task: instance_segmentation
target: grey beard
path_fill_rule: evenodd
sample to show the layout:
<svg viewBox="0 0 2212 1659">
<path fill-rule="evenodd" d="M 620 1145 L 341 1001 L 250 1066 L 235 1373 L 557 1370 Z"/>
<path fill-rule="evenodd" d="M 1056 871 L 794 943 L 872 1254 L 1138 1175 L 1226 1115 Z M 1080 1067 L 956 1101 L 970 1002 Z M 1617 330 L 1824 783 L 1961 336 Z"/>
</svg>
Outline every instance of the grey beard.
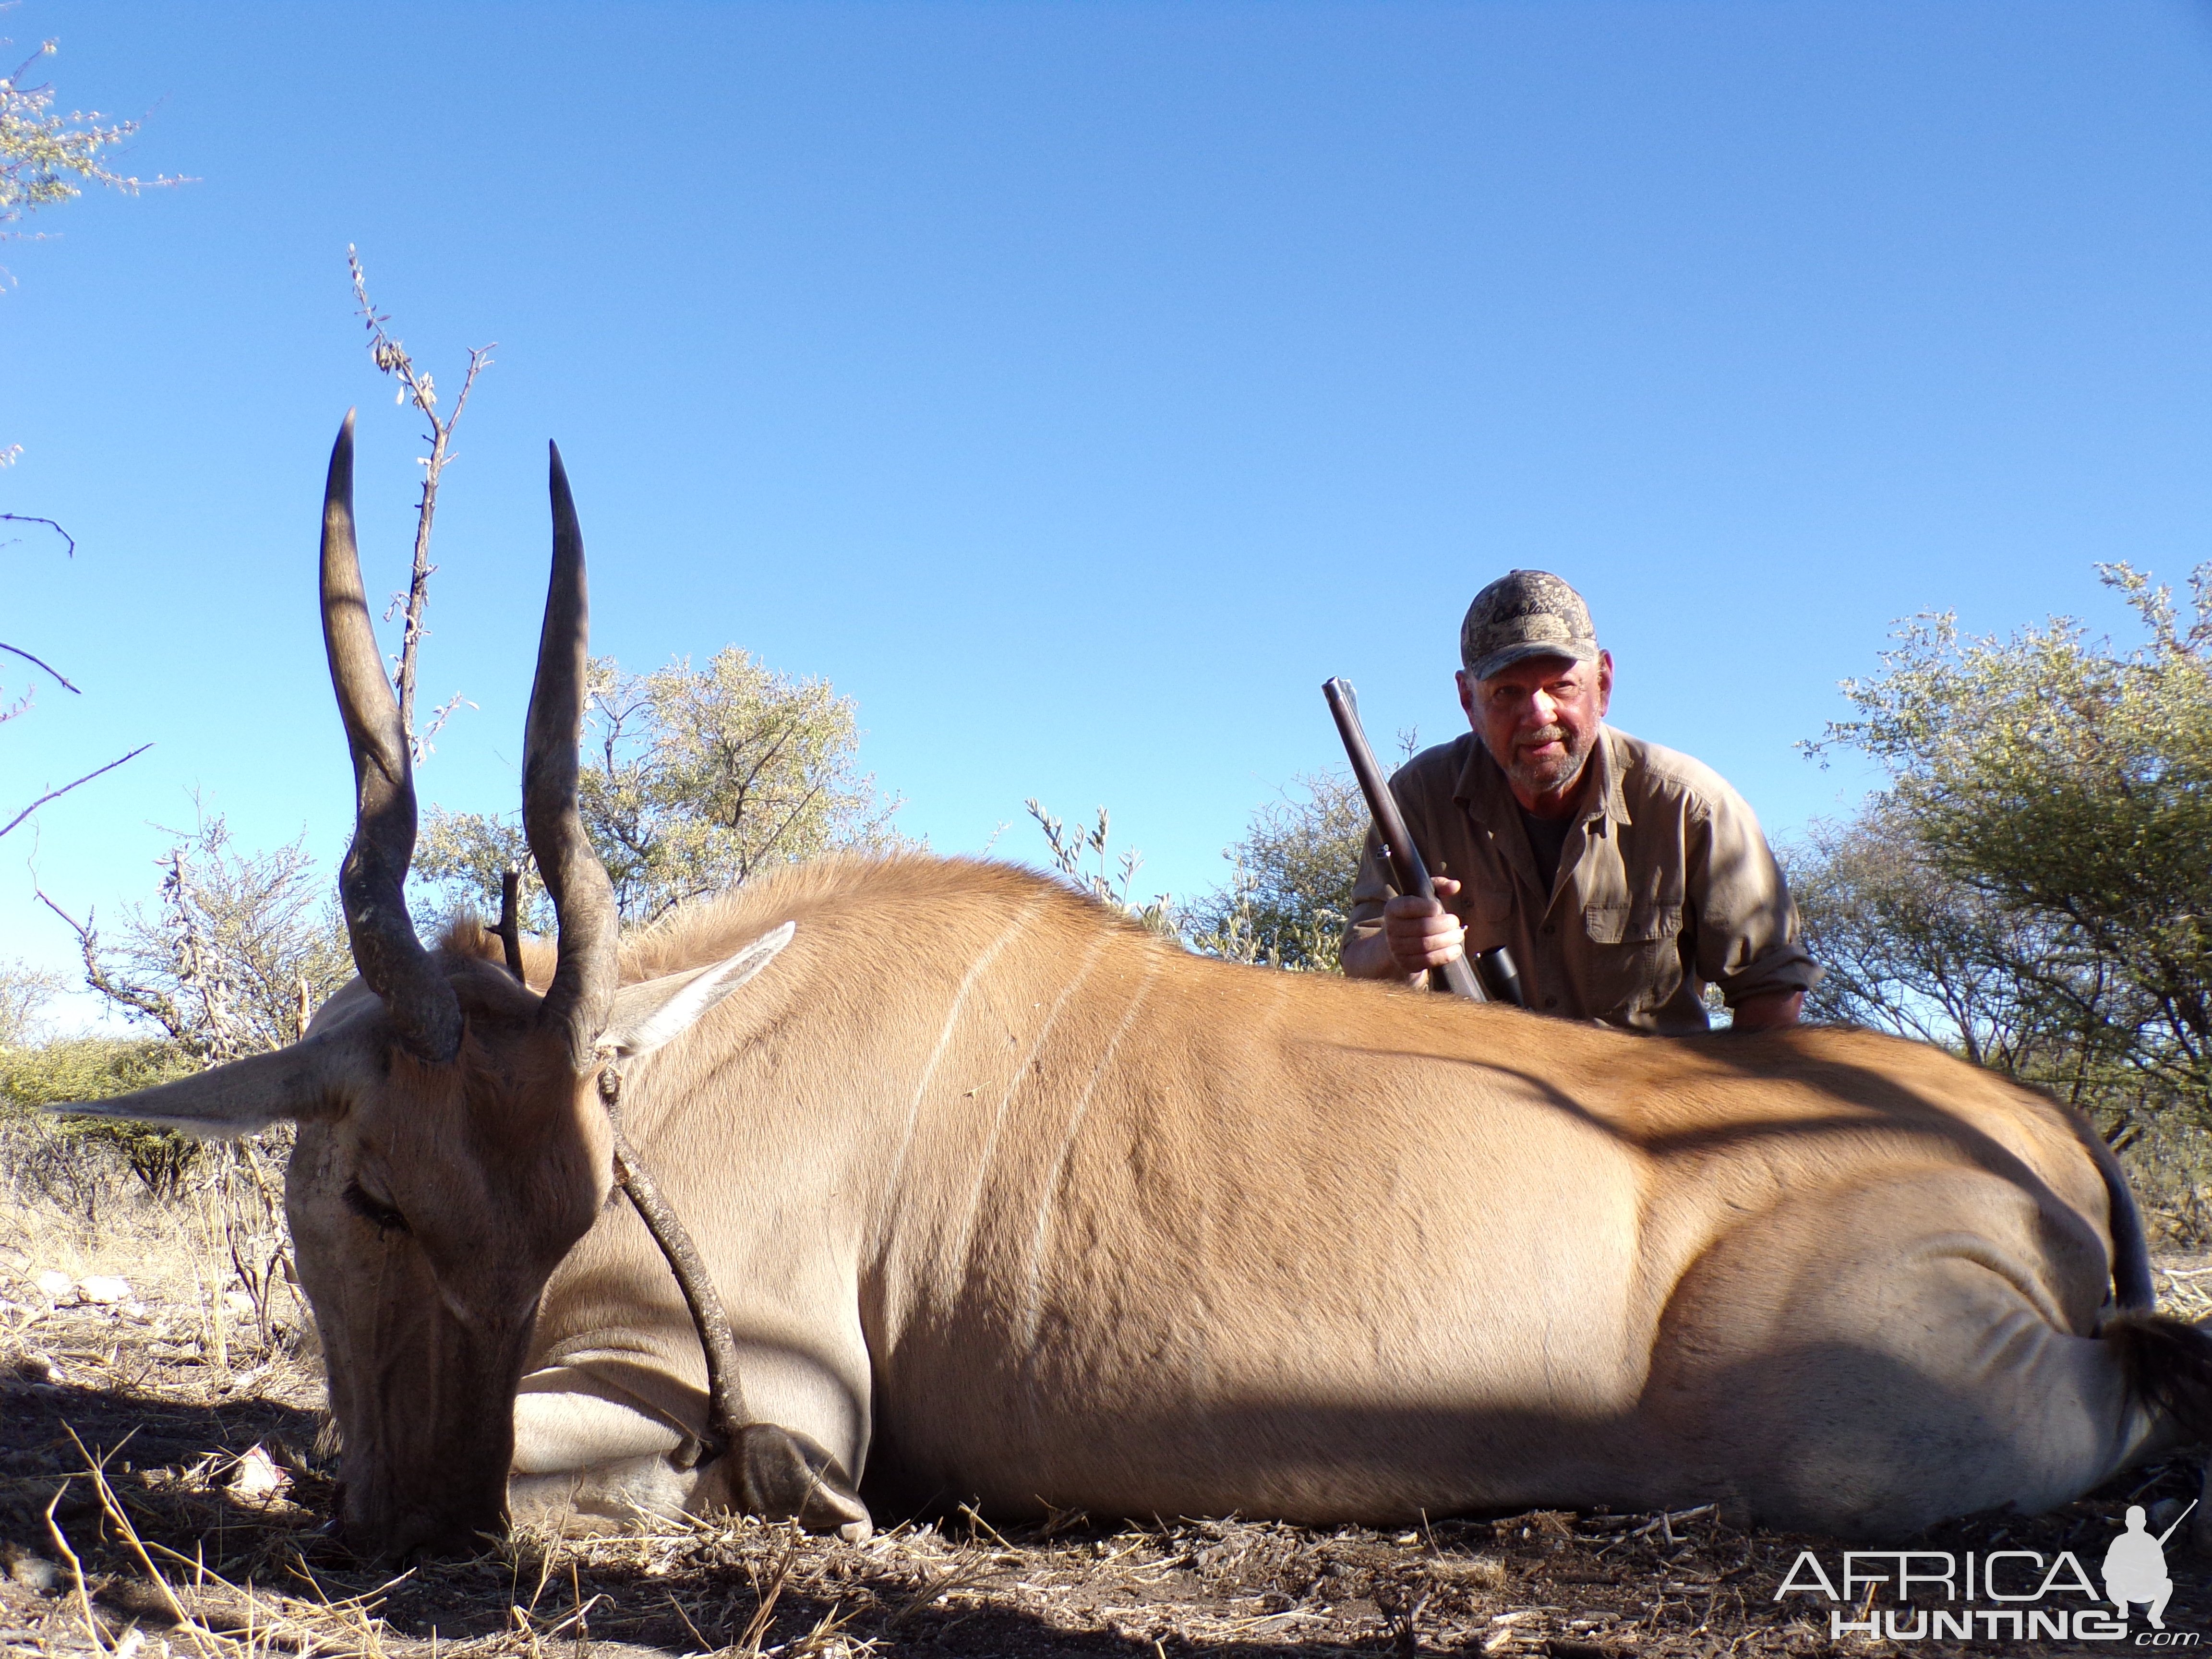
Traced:
<svg viewBox="0 0 2212 1659">
<path fill-rule="evenodd" d="M 1585 764 L 1592 744 L 1587 742 L 1554 761 L 1517 761 L 1508 770 L 1511 781 L 1529 794 L 1551 793 L 1565 790 L 1575 781 Z"/>
</svg>

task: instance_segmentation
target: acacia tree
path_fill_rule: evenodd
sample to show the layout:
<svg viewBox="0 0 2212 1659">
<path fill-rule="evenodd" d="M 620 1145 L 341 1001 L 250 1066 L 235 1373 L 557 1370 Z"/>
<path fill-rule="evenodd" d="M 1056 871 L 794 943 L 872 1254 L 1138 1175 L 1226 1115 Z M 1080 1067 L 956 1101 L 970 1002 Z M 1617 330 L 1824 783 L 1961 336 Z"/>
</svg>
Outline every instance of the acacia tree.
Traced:
<svg viewBox="0 0 2212 1659">
<path fill-rule="evenodd" d="M 38 240 L 37 235 L 15 228 L 32 213 L 82 196 L 85 184 L 95 185 L 134 195 L 144 188 L 171 186 L 188 181 L 166 174 L 147 179 L 116 172 L 105 160 L 139 131 L 136 123 L 111 120 L 96 111 L 57 112 L 52 83 L 29 79 L 38 64 L 58 52 L 58 41 L 49 38 L 0 82 L 0 240 Z M 51 520 L 0 512 L 0 520 L 40 524 L 60 530 Z M 20 445 L 0 446 L 0 468 L 12 465 L 21 453 Z M 13 44 L 0 40 L 0 51 Z"/>
<path fill-rule="evenodd" d="M 1850 823 L 1815 824 L 1803 843 L 1783 851 L 1807 946 L 1826 972 L 1807 1003 L 1811 1017 L 1888 1030 L 1948 1048 L 1971 1061 L 2054 1090 L 2076 1104 L 2114 1106 L 2141 1097 L 2140 1078 L 2130 1069 L 2128 1038 L 2144 1012 L 2128 982 L 2067 930 L 2013 909 L 1944 872 L 1893 800 L 1878 795 Z"/>
<path fill-rule="evenodd" d="M 1877 675 L 1844 684 L 1857 717 L 1832 724 L 1814 753 L 1838 744 L 1867 753 L 1888 771 L 1890 785 L 1871 810 L 1901 831 L 1916 866 L 1985 908 L 1971 937 L 2011 942 L 1984 951 L 2014 983 L 2008 992 L 2048 1030 L 2072 1028 L 2091 1061 L 2212 1120 L 2212 564 L 2193 572 L 2189 617 L 2179 616 L 2169 590 L 2123 563 L 2098 568 L 2142 620 L 2148 639 L 2124 649 L 2062 617 L 2006 638 L 1961 638 L 1951 614 L 1922 616 L 1902 626 Z"/>
<path fill-rule="evenodd" d="M 878 797 L 872 775 L 858 772 L 855 705 L 822 680 L 780 674 L 732 645 L 696 670 L 687 659 L 643 676 L 625 675 L 611 657 L 592 662 L 579 805 L 586 830 L 607 870 L 624 921 L 649 922 L 684 902 L 736 886 L 763 869 L 812 858 L 830 850 L 896 845 L 891 819 L 899 804 Z M 543 926 L 545 908 L 518 816 L 450 812 L 434 805 L 419 839 L 413 869 L 419 878 L 443 888 L 450 899 L 496 911 L 503 872 L 523 869 L 526 915 Z"/>
<path fill-rule="evenodd" d="M 1358 784 L 1345 774 L 1303 774 L 1280 798 L 1255 811 L 1243 837 L 1223 854 L 1233 866 L 1231 882 L 1195 903 L 1186 922 L 1194 948 L 1229 959 L 1306 971 L 1339 971 L 1340 939 L 1349 913 L 1370 816 Z"/>
<path fill-rule="evenodd" d="M 307 1012 L 351 978 L 354 969 L 347 938 L 325 883 L 301 838 L 272 851 L 246 854 L 235 848 L 222 817 L 213 816 L 176 836 L 162 860 L 160 893 L 153 906 L 129 905 L 113 940 L 103 940 L 90 915 L 80 924 L 43 893 L 40 896 L 77 935 L 87 983 L 134 1019 L 154 1024 L 192 1058 L 211 1066 L 284 1045 L 301 1034 Z"/>
<path fill-rule="evenodd" d="M 47 1034 L 45 1009 L 61 989 L 59 976 L 21 961 L 0 958 L 0 1053 L 39 1043 Z"/>
<path fill-rule="evenodd" d="M 18 64 L 13 73 L 0 81 L 0 237 L 16 238 L 24 234 L 11 228 L 33 212 L 81 196 L 85 185 L 93 184 L 132 194 L 149 186 L 167 186 L 185 181 L 167 175 L 148 179 L 114 172 L 105 159 L 139 131 L 137 123 L 112 120 L 95 111 L 57 112 L 52 84 L 28 79 L 37 65 L 58 52 L 58 40 L 49 39 Z"/>
</svg>

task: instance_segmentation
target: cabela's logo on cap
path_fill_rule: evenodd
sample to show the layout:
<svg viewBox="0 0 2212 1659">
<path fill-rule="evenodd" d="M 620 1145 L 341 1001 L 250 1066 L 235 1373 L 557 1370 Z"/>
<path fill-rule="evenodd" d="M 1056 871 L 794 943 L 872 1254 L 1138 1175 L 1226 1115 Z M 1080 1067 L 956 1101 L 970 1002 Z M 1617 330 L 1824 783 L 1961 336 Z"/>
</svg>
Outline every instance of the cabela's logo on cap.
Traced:
<svg viewBox="0 0 2212 1659">
<path fill-rule="evenodd" d="M 1463 666 L 1474 678 L 1486 679 L 1516 661 L 1535 656 L 1564 656 L 1583 663 L 1596 660 L 1600 652 L 1589 609 L 1580 595 L 1565 580 L 1545 571 L 1516 570 L 1486 586 L 1474 599 L 1462 623 L 1461 646 Z"/>
</svg>

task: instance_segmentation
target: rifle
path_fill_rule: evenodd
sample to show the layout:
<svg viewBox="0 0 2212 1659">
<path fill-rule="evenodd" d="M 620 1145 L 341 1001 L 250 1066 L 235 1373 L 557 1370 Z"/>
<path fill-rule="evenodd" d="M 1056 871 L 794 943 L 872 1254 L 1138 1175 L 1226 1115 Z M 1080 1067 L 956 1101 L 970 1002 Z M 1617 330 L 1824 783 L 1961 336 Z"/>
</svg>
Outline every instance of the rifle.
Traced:
<svg viewBox="0 0 2212 1659">
<path fill-rule="evenodd" d="M 2190 1504 L 2165 1531 L 2158 1536 L 2157 1541 L 2161 1548 L 2191 1510 L 2197 1507 L 2198 1500 L 2192 1499 Z"/>
<path fill-rule="evenodd" d="M 1358 716 L 1356 690 L 1347 680 L 1332 677 L 1322 688 L 1382 840 L 1396 886 L 1401 893 L 1434 898 L 1431 878 L 1376 763 Z M 1506 946 L 1483 952 L 1473 963 L 1464 955 L 1437 970 L 1450 992 L 1478 1002 L 1498 1000 L 1526 1006 L 1518 971 Z"/>
</svg>

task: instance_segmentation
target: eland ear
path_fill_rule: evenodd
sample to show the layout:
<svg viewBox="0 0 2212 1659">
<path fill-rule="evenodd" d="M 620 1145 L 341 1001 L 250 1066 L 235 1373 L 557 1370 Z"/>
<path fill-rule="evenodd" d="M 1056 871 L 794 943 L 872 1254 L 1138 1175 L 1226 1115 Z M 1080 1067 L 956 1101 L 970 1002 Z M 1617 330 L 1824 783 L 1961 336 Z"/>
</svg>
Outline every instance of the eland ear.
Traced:
<svg viewBox="0 0 2212 1659">
<path fill-rule="evenodd" d="M 266 1054 L 251 1056 L 168 1083 L 123 1096 L 94 1101 L 52 1103 L 44 1109 L 56 1115 L 134 1121 L 174 1130 L 202 1139 L 246 1136 L 281 1120 L 310 1117 L 329 1109 L 333 1073 L 349 1058 L 329 1042 L 310 1040 Z"/>
<path fill-rule="evenodd" d="M 598 1047 L 620 1062 L 642 1058 L 684 1033 L 718 1003 L 765 968 L 794 936 L 796 924 L 787 921 L 726 958 L 697 970 L 668 975 L 623 988 L 616 994 L 611 1019 Z"/>
</svg>

